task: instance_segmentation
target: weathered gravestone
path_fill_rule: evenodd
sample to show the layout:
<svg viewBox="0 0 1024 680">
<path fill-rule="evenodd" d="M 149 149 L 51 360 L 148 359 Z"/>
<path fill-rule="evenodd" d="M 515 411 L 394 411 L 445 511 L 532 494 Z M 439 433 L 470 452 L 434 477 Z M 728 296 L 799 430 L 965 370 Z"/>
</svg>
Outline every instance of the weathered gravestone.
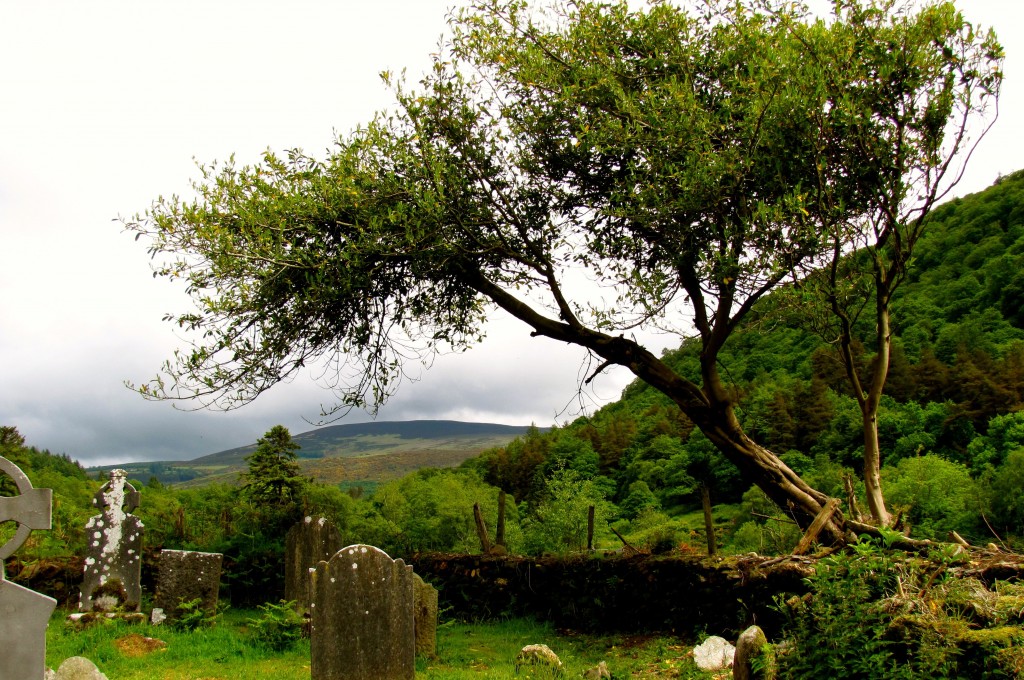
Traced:
<svg viewBox="0 0 1024 680">
<path fill-rule="evenodd" d="M 311 677 L 316 680 L 413 680 L 415 676 L 414 583 L 412 568 L 400 560 L 393 560 L 377 547 L 364 545 L 354 545 L 341 549 L 327 562 L 320 562 L 312 574 Z"/>
<path fill-rule="evenodd" d="M 84 611 L 112 611 L 116 609 L 134 612 L 139 610 L 141 601 L 141 569 L 143 524 L 139 518 L 131 514 L 139 505 L 139 492 L 128 482 L 125 470 L 115 469 L 110 472 L 110 480 L 103 485 L 93 498 L 93 505 L 101 509 L 101 514 L 91 517 L 86 524 L 87 551 L 81 592 L 80 609 Z"/>
<path fill-rule="evenodd" d="M 767 643 L 767 639 L 762 629 L 755 625 L 751 625 L 738 638 L 735 648 L 733 671 L 733 680 L 759 680 L 774 677 L 774 655 Z M 761 663 L 755 663 L 756 658 Z"/>
<path fill-rule="evenodd" d="M 157 584 L 154 602 L 154 607 L 162 609 L 168 620 L 177 620 L 184 612 L 178 607 L 183 603 L 191 603 L 198 600 L 198 608 L 212 615 L 216 612 L 218 602 L 223 554 L 173 550 L 161 550 L 159 559 Z"/>
<path fill-rule="evenodd" d="M 438 591 L 418 575 L 414 573 L 414 618 L 415 640 L 415 654 L 431 657 L 436 656 L 436 643 L 438 608 Z"/>
<path fill-rule="evenodd" d="M 286 537 L 285 588 L 285 599 L 296 602 L 296 609 L 302 612 L 308 611 L 312 596 L 310 571 L 323 561 L 327 561 L 342 548 L 341 537 L 336 527 L 323 517 L 316 519 L 308 516 L 289 530 Z"/>
<path fill-rule="evenodd" d="M 48 489 L 35 489 L 21 470 L 6 458 L 0 457 L 0 472 L 12 478 L 20 495 L 0 498 L 0 524 L 11 521 L 19 525 L 13 536 L 0 547 L 0 651 L 0 680 L 42 679 L 45 672 L 45 631 L 50 616 L 56 606 L 56 600 L 5 580 L 4 561 L 20 547 L 34 529 L 49 529 L 51 525 L 52 490 Z"/>
</svg>

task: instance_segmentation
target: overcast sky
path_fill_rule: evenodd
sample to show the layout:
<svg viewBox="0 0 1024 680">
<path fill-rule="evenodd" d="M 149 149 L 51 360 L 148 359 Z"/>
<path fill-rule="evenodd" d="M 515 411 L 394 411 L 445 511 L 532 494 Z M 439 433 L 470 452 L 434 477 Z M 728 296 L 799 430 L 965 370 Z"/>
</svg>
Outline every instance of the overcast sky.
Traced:
<svg viewBox="0 0 1024 680">
<path fill-rule="evenodd" d="M 123 386 L 124 380 L 146 381 L 181 343 L 161 316 L 189 307 L 182 289 L 152 278 L 145 246 L 123 231 L 117 218 L 144 211 L 157 196 L 185 192 L 196 173 L 194 161 L 209 162 L 235 154 L 239 162 L 255 162 L 263 150 L 299 148 L 323 156 L 337 133 L 346 133 L 392 102 L 378 75 L 382 70 L 424 72 L 443 32 L 451 0 L 315 0 L 141 2 L 4 0 L 0 5 L 0 425 L 15 425 L 30 445 L 68 454 L 86 464 L 191 458 L 252 442 L 277 423 L 303 433 L 331 396 L 308 375 L 276 388 L 236 412 L 182 412 L 165 402 L 148 402 Z M 581 412 L 576 390 L 583 354 L 548 340 L 530 338 L 525 327 L 498 317 L 483 345 L 465 354 L 440 357 L 418 382 L 405 384 L 377 418 L 387 420 L 434 418 L 543 425 L 569 420 Z M 969 19 L 995 27 L 1008 53 L 999 122 L 978 150 L 958 196 L 983 189 L 999 176 L 1023 167 L 1024 129 L 1024 4 L 1016 0 L 971 0 L 960 3 Z M 616 398 L 631 376 L 621 371 L 606 374 L 586 400 L 590 407 Z M 341 422 L 369 420 L 360 411 Z"/>
</svg>

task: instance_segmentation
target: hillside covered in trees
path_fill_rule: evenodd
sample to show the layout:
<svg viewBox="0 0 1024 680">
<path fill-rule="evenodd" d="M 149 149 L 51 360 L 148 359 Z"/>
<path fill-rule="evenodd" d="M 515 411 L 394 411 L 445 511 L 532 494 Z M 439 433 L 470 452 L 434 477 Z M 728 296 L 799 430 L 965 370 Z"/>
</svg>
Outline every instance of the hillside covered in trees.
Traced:
<svg viewBox="0 0 1024 680">
<path fill-rule="evenodd" d="M 1024 532 L 1024 260 L 1024 172 L 1000 179 L 985 192 L 948 202 L 935 211 L 917 247 L 907 280 L 894 297 L 891 370 L 879 417 L 885 493 L 911 535 L 943 539 L 951 530 L 980 541 L 1013 540 Z M 654 512 L 676 516 L 699 507 L 703 489 L 715 504 L 742 504 L 746 510 L 736 516 L 725 533 L 745 546 L 764 544 L 766 534 L 777 535 L 786 517 L 746 483 L 692 424 L 660 393 L 637 380 L 619 400 L 544 437 L 527 438 L 488 452 L 472 464 L 486 480 L 529 502 L 544 493 L 544 481 L 558 470 L 591 482 L 616 504 L 620 519 L 650 523 Z M 848 516 L 856 517 L 862 504 L 860 414 L 833 346 L 803 326 L 799 309 L 790 308 L 784 291 L 765 300 L 742 330 L 732 337 L 721 355 L 721 367 L 739 401 L 739 418 L 749 433 L 825 493 L 844 500 Z M 699 344 L 687 342 L 664 358 L 686 375 L 698 372 Z M 859 346 L 860 371 L 867 372 L 871 357 Z"/>
</svg>

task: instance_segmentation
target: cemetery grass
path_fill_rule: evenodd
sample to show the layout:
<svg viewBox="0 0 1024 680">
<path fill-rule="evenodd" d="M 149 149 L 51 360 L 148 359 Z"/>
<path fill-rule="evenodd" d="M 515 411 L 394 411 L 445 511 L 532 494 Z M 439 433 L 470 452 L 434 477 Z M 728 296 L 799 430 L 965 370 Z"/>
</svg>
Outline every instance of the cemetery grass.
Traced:
<svg viewBox="0 0 1024 680">
<path fill-rule="evenodd" d="M 594 636 L 556 629 L 547 624 L 527 619 L 511 619 L 479 623 L 446 622 L 439 626 L 437 657 L 416 659 L 416 680 L 508 679 L 513 680 L 581 677 L 583 672 L 604 660 L 615 678 L 712 678 L 716 676 L 699 671 L 693 662 L 690 647 L 676 638 L 649 636 Z M 47 630 L 47 666 L 54 668 L 70 656 L 84 656 L 92 660 L 112 680 L 308 680 L 310 676 L 309 640 L 301 640 L 285 652 L 275 652 L 259 648 L 249 638 L 248 621 L 261 613 L 256 610 L 228 610 L 213 626 L 189 632 L 140 624 L 101 622 L 80 630 L 66 623 L 66 611 L 57 610 Z M 516 671 L 514 659 L 523 645 L 545 643 L 557 653 L 565 666 L 564 676 L 555 676 L 527 666 Z M 138 636 L 155 638 L 167 643 L 165 648 L 141 654 Z"/>
</svg>

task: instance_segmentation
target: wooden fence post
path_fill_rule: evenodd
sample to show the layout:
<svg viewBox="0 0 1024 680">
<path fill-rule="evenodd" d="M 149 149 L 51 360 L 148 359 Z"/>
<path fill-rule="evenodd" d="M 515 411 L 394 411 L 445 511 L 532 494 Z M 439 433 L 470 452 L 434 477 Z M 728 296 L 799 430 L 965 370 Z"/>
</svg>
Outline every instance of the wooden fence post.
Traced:
<svg viewBox="0 0 1024 680">
<path fill-rule="evenodd" d="M 480 508 L 479 503 L 474 503 L 474 515 L 478 536 L 479 537 L 483 553 L 487 554 L 491 552 L 491 546 Z"/>
</svg>

